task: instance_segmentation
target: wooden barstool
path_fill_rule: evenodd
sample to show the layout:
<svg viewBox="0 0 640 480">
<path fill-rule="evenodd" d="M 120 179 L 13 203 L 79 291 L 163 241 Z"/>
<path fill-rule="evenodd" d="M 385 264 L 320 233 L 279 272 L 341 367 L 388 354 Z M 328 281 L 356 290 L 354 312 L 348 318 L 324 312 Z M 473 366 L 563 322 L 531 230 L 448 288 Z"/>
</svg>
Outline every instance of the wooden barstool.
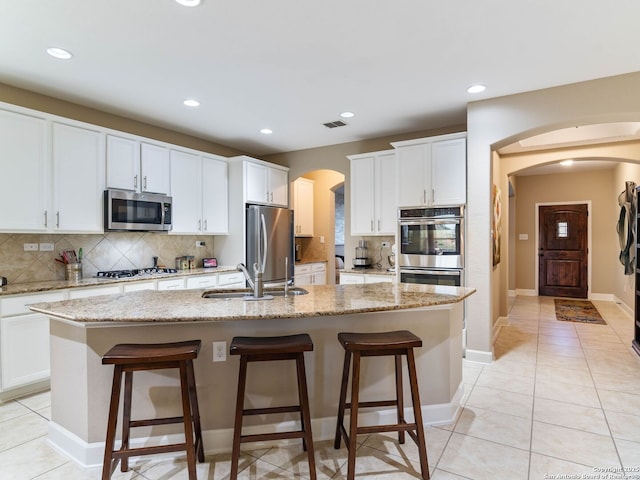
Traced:
<svg viewBox="0 0 640 480">
<path fill-rule="evenodd" d="M 425 480 L 429 480 L 429 472 L 415 363 L 413 348 L 422 346 L 422 340 L 407 330 L 375 333 L 338 333 L 338 339 L 345 350 L 345 353 L 334 447 L 339 450 L 342 437 L 348 449 L 348 463 L 347 480 L 353 480 L 355 475 L 356 441 L 357 434 L 398 431 L 398 442 L 403 444 L 405 439 L 404 432 L 408 433 L 418 446 L 422 477 Z M 360 357 L 375 357 L 377 356 L 395 356 L 395 379 L 396 399 L 391 400 L 359 402 L 360 375 Z M 358 427 L 358 408 L 378 407 L 397 406 L 397 424 Z M 402 357 L 406 355 L 415 423 L 407 423 L 404 418 L 402 375 Z M 353 367 L 350 403 L 345 402 L 349 377 L 349 368 L 353 356 Z M 344 426 L 344 416 L 346 407 L 350 409 L 350 422 L 348 433 Z"/>
<path fill-rule="evenodd" d="M 129 457 L 134 456 L 165 453 L 179 451 L 186 451 L 187 457 L 189 480 L 196 480 L 196 455 L 199 462 L 204 462 L 204 454 L 193 363 L 199 352 L 201 344 L 200 340 L 171 343 L 155 344 L 117 344 L 102 357 L 102 364 L 114 364 L 114 371 L 102 474 L 102 480 L 108 480 L 121 460 L 121 472 L 127 472 Z M 181 392 L 183 415 L 176 417 L 135 420 L 131 420 L 131 404 L 133 371 L 178 368 L 180 373 Z M 129 448 L 130 428 L 136 427 L 170 424 L 173 423 L 184 423 L 185 443 L 134 448 Z M 124 390 L 122 444 L 119 450 L 114 450 L 121 385 L 123 371 L 125 375 L 125 386 Z"/>
<path fill-rule="evenodd" d="M 276 440 L 298 438 L 302 438 L 303 449 L 307 451 L 310 475 L 311 480 L 316 480 L 315 463 L 305 369 L 304 352 L 313 350 L 313 342 L 307 333 L 287 336 L 269 337 L 234 337 L 230 346 L 230 355 L 240 355 L 240 362 L 238 386 L 235 416 L 230 479 L 236 480 L 238 472 L 238 467 L 241 443 L 252 442 L 263 440 Z M 279 360 L 295 360 L 297 369 L 297 380 L 299 404 L 290 406 L 244 409 L 244 403 L 247 368 L 248 362 L 273 361 Z M 241 435 L 243 415 L 259 415 L 300 411 L 301 421 L 301 429 L 293 431 L 268 433 L 248 435 Z"/>
</svg>

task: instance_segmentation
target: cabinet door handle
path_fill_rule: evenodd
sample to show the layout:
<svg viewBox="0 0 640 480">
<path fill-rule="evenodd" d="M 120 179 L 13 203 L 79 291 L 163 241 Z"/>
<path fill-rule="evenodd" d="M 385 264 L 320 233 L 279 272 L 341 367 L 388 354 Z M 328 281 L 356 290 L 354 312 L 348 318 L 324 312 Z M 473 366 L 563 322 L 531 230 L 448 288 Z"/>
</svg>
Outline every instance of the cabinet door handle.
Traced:
<svg viewBox="0 0 640 480">
<path fill-rule="evenodd" d="M 201 231 L 201 227 L 202 223 L 201 225 L 201 220 L 198 220 L 198 231 Z"/>
<path fill-rule="evenodd" d="M 427 203 L 426 190 L 425 188 L 423 191 L 423 204 L 426 204 Z"/>
<path fill-rule="evenodd" d="M 45 209 L 44 214 L 44 226 L 45 228 L 48 227 L 48 221 L 47 212 Z"/>
<path fill-rule="evenodd" d="M 381 222 L 378 218 L 378 231 L 382 230 L 381 229 Z"/>
<path fill-rule="evenodd" d="M 374 222 L 373 218 L 370 222 L 371 226 L 370 224 L 370 231 L 373 232 L 374 228 Z"/>
<path fill-rule="evenodd" d="M 435 202 L 435 189 L 433 188 L 432 187 L 431 196 L 432 203 Z"/>
<path fill-rule="evenodd" d="M 207 231 L 208 229 L 207 223 L 207 219 L 205 219 L 204 222 L 204 231 Z"/>
<path fill-rule="evenodd" d="M 144 176 L 143 179 L 143 189 L 146 190 L 147 188 L 147 176 Z"/>
<path fill-rule="evenodd" d="M 60 226 L 60 214 L 58 210 L 56 213 L 56 228 L 59 228 Z"/>
<path fill-rule="evenodd" d="M 134 189 L 137 189 L 138 177 L 138 175 L 135 175 L 134 178 Z"/>
<path fill-rule="evenodd" d="M 273 202 L 273 192 L 271 192 L 270 196 L 270 200 L 272 204 Z"/>
</svg>

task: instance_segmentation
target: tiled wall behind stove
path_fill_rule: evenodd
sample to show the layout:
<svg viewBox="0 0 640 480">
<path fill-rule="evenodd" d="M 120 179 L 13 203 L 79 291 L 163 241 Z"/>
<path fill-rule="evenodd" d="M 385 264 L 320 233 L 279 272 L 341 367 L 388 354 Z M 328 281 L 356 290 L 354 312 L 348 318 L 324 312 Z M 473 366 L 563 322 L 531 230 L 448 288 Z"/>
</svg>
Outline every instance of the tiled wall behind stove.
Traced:
<svg viewBox="0 0 640 480">
<path fill-rule="evenodd" d="M 101 235 L 11 234 L 0 234 L 0 275 L 7 277 L 10 283 L 59 280 L 65 280 L 65 270 L 63 265 L 55 260 L 63 250 L 76 250 L 83 249 L 83 274 L 85 278 L 95 276 L 98 271 L 144 268 L 153 266 L 153 256 L 158 256 L 158 265 L 174 268 L 176 256 L 193 255 L 196 259 L 196 266 L 202 266 L 202 258 L 213 256 L 213 237 L 209 236 L 168 235 L 155 233 L 119 232 L 112 232 Z M 54 251 L 24 251 L 24 243 L 54 243 Z M 195 247 L 197 240 L 206 242 L 204 247 Z"/>
</svg>

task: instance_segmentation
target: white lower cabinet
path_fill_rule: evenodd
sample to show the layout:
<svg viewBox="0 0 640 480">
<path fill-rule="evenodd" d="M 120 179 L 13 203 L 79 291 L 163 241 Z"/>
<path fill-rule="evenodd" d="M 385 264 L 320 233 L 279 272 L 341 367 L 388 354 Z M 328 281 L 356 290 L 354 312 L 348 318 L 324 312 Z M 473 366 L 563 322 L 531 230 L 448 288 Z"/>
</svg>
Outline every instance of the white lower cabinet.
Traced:
<svg viewBox="0 0 640 480">
<path fill-rule="evenodd" d="M 172 279 L 158 280 L 157 285 L 157 290 L 163 291 L 166 290 L 181 290 L 185 288 L 185 280 L 182 278 L 170 278 Z"/>
<path fill-rule="evenodd" d="M 200 276 L 187 277 L 186 282 L 186 288 L 188 289 L 207 288 L 216 287 L 218 283 L 218 275 L 202 275 Z"/>
<path fill-rule="evenodd" d="M 223 288 L 241 288 L 245 286 L 245 278 L 243 272 L 230 272 L 228 273 L 222 273 L 218 274 L 218 287 Z"/>
<path fill-rule="evenodd" d="M 49 341 L 49 320 L 47 316 L 29 311 L 28 305 L 35 303 L 64 300 L 65 295 L 62 291 L 53 293 L 11 296 L 0 300 L 0 394 L 4 397 L 4 392 L 38 383 L 47 381 L 50 374 Z"/>
<path fill-rule="evenodd" d="M 294 269 L 295 283 L 296 286 L 313 285 L 322 285 L 326 284 L 326 264 L 323 262 L 319 262 L 315 263 L 311 263 L 302 265 L 295 265 Z"/>
<path fill-rule="evenodd" d="M 69 298 L 72 299 L 86 298 L 101 295 L 108 295 L 112 294 L 121 293 L 122 288 L 120 284 L 111 285 L 100 287 L 94 287 L 78 289 L 71 289 L 69 292 Z"/>
<path fill-rule="evenodd" d="M 376 283 L 393 283 L 395 280 L 395 275 L 392 274 L 388 275 L 357 273 L 340 272 L 340 284 L 353 284 Z"/>
<path fill-rule="evenodd" d="M 147 290 L 155 290 L 156 286 L 154 281 L 143 281 L 141 282 L 135 282 L 127 283 L 123 284 L 123 292 L 129 292 Z"/>
</svg>

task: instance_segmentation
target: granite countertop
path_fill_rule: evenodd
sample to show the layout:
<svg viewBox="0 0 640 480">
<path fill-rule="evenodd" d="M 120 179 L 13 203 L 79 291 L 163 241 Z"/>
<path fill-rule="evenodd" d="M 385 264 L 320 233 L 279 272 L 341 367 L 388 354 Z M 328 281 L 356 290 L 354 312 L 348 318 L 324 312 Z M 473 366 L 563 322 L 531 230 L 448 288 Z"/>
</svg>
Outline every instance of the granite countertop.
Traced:
<svg viewBox="0 0 640 480">
<path fill-rule="evenodd" d="M 284 297 L 276 297 L 270 300 L 247 301 L 241 298 L 223 299 L 202 299 L 203 290 L 155 291 L 142 291 L 55 302 L 34 304 L 29 307 L 34 311 L 64 320 L 81 323 L 85 326 L 108 323 L 116 325 L 126 323 L 206 322 L 327 316 L 418 308 L 457 303 L 476 291 L 472 288 L 411 284 L 381 283 L 380 284 L 304 286 L 309 294 Z"/>
<path fill-rule="evenodd" d="M 146 281 L 160 279 L 219 273 L 237 271 L 236 267 L 219 266 L 214 268 L 201 268 L 186 270 L 178 270 L 177 273 L 168 273 L 122 278 L 100 278 L 94 277 L 88 278 L 84 278 L 78 281 L 72 281 L 64 280 L 14 283 L 0 287 L 0 297 L 4 295 L 25 294 L 42 292 L 54 290 L 74 288 L 94 287 L 126 282 Z"/>
</svg>

